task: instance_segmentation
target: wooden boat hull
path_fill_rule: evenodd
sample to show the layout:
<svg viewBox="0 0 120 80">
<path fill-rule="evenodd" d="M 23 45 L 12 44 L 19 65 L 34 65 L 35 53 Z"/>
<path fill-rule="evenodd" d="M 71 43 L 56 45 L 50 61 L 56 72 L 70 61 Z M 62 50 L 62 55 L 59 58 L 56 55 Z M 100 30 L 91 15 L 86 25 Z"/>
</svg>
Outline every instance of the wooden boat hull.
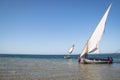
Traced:
<svg viewBox="0 0 120 80">
<path fill-rule="evenodd" d="M 81 59 L 80 63 L 83 64 L 110 64 L 114 61 L 112 59 L 108 60 L 109 59 L 99 59 L 95 58 L 97 59 L 93 58 L 81 58 Z"/>
</svg>

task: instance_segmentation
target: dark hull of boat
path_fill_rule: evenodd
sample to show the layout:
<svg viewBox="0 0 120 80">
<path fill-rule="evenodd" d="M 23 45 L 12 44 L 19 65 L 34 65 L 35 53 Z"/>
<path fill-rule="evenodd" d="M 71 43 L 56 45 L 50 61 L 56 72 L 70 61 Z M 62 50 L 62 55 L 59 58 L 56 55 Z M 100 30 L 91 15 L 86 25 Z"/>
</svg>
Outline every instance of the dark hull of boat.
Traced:
<svg viewBox="0 0 120 80">
<path fill-rule="evenodd" d="M 81 58 L 81 59 L 80 63 L 83 64 L 110 64 L 114 61 L 112 59 L 108 60 L 109 59 L 101 59 L 89 58 Z"/>
<path fill-rule="evenodd" d="M 69 56 L 64 56 L 64 59 L 71 59 L 71 57 Z"/>
</svg>

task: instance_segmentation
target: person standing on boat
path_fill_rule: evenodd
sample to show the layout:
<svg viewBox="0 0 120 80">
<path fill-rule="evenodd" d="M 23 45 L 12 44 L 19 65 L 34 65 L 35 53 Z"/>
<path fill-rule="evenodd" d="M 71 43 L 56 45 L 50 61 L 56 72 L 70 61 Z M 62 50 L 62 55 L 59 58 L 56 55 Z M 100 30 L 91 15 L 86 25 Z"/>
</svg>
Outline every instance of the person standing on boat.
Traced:
<svg viewBox="0 0 120 80">
<path fill-rule="evenodd" d="M 110 64 L 111 60 L 111 59 L 108 55 L 108 64 Z"/>
<path fill-rule="evenodd" d="M 79 63 L 81 60 L 79 55 L 78 60 Z"/>
</svg>

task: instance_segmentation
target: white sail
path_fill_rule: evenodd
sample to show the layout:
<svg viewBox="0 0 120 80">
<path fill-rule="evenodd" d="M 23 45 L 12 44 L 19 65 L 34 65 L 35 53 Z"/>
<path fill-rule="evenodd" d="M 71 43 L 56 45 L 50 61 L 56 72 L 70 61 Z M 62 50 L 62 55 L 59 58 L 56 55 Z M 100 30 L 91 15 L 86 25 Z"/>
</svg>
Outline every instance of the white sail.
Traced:
<svg viewBox="0 0 120 80">
<path fill-rule="evenodd" d="M 104 32 L 106 20 L 110 9 L 112 4 L 111 3 L 104 15 L 99 23 L 96 28 L 92 35 L 88 40 L 80 56 L 81 57 L 82 57 L 89 53 L 94 52 L 98 50 L 99 50 L 99 49 L 98 45 Z"/>
<path fill-rule="evenodd" d="M 71 48 L 70 48 L 68 52 L 69 52 L 70 55 L 72 53 L 74 49 L 74 45 L 73 44 Z"/>
</svg>

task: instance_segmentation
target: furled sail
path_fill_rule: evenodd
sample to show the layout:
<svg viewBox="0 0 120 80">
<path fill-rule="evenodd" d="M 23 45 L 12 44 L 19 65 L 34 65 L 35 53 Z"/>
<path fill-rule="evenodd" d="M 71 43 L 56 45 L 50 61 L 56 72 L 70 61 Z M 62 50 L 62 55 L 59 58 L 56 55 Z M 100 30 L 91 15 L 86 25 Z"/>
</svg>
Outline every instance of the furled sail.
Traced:
<svg viewBox="0 0 120 80">
<path fill-rule="evenodd" d="M 99 23 L 96 28 L 92 35 L 88 40 L 84 48 L 83 49 L 82 53 L 81 53 L 80 57 L 82 57 L 88 54 L 89 53 L 94 52 L 98 50 L 99 50 L 99 49 L 98 45 L 104 32 L 106 21 L 108 14 L 112 4 L 111 3 L 104 15 Z"/>
<path fill-rule="evenodd" d="M 68 52 L 69 52 L 70 55 L 73 51 L 74 49 L 74 43 L 71 48 L 70 48 Z"/>
</svg>

